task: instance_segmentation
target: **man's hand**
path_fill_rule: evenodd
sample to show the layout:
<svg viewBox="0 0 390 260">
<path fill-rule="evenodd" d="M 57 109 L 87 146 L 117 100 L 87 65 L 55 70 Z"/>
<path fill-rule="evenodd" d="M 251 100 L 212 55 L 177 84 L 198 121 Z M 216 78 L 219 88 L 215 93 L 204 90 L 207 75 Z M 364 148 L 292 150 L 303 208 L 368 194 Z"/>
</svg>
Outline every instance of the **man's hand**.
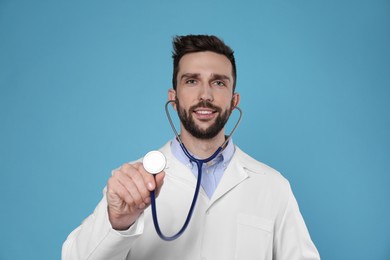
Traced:
<svg viewBox="0 0 390 260">
<path fill-rule="evenodd" d="M 118 170 L 114 171 L 112 177 L 108 180 L 107 189 L 107 198 L 109 219 L 113 228 L 117 230 L 126 230 L 135 222 L 144 209 L 150 205 L 150 191 L 155 190 L 157 196 L 162 186 L 165 175 L 165 172 L 163 171 L 154 176 L 147 172 L 144 168 L 142 163 L 130 164 L 126 163 Z"/>
</svg>

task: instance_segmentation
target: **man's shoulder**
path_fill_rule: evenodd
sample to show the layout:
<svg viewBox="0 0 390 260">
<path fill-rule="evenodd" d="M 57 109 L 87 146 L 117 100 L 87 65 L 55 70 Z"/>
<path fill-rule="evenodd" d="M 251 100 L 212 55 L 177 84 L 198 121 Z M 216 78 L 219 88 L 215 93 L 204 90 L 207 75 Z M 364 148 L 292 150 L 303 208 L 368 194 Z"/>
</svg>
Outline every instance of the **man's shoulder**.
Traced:
<svg viewBox="0 0 390 260">
<path fill-rule="evenodd" d="M 238 147 L 236 146 L 235 156 L 236 156 L 237 161 L 248 173 L 249 174 L 253 176 L 259 175 L 260 176 L 266 176 L 273 179 L 287 183 L 289 182 L 284 178 L 280 172 L 268 165 L 264 163 L 259 161 L 246 153 Z"/>
</svg>

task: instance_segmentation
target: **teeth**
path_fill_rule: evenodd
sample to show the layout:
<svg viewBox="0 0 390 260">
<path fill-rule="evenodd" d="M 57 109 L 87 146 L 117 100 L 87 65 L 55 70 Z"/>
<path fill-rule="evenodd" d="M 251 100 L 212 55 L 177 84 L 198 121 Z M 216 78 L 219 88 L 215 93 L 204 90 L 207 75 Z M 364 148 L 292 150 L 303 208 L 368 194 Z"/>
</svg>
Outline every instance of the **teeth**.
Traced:
<svg viewBox="0 0 390 260">
<path fill-rule="evenodd" d="M 199 114 L 204 114 L 204 115 L 208 114 L 212 114 L 212 112 L 210 111 L 195 111 Z"/>
</svg>

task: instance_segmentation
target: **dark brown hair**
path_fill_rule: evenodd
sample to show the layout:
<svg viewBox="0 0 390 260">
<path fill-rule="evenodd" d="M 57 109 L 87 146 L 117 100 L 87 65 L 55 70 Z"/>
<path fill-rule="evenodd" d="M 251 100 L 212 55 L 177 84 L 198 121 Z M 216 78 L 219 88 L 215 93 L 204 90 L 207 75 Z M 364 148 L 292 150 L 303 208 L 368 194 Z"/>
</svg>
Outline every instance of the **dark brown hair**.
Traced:
<svg viewBox="0 0 390 260">
<path fill-rule="evenodd" d="M 209 51 L 217 53 L 223 55 L 229 59 L 232 65 L 233 83 L 233 93 L 236 85 L 236 67 L 234 55 L 234 51 L 221 40 L 217 37 L 212 35 L 187 35 L 185 36 L 175 36 L 173 39 L 173 50 L 172 54 L 173 62 L 173 74 L 172 81 L 173 87 L 176 91 L 177 83 L 177 76 L 179 69 L 179 62 L 182 57 L 186 54 L 198 52 Z"/>
</svg>

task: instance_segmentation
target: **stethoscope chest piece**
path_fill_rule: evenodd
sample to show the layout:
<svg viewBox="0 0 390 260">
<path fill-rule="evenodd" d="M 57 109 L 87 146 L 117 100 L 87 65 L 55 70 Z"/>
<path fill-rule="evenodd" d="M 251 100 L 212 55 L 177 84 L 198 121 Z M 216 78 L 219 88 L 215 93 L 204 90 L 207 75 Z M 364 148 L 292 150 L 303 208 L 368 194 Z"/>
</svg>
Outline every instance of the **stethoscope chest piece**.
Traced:
<svg viewBox="0 0 390 260">
<path fill-rule="evenodd" d="M 152 174 L 156 174 L 164 170 L 166 165 L 166 159 L 164 155 L 161 152 L 157 151 L 150 151 L 144 156 L 143 161 L 143 165 L 146 171 Z"/>
</svg>

